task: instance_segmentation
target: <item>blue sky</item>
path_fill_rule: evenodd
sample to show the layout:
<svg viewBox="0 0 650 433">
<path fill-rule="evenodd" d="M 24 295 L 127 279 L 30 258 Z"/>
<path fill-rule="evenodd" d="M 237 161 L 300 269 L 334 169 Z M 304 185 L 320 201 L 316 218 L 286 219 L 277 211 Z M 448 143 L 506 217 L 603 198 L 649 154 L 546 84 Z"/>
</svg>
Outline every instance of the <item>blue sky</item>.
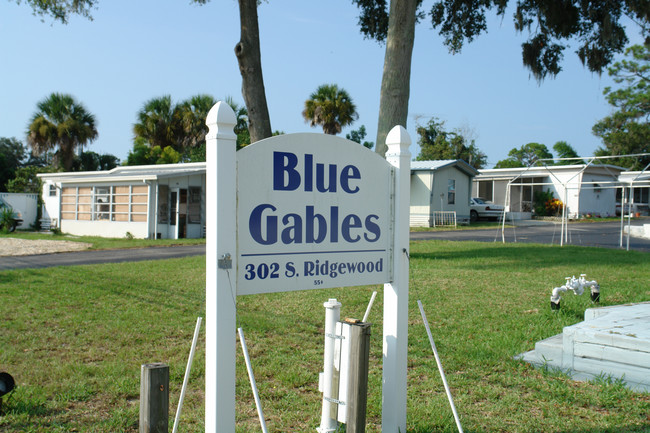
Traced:
<svg viewBox="0 0 650 433">
<path fill-rule="evenodd" d="M 242 105 L 241 82 L 234 50 L 240 34 L 237 2 L 233 0 L 213 0 L 205 6 L 190 4 L 188 0 L 138 0 L 134 1 L 100 0 L 92 21 L 74 16 L 66 26 L 33 16 L 29 5 L 0 0 L 0 53 L 4 67 L 0 73 L 0 136 L 25 140 L 25 131 L 39 101 L 53 92 L 70 93 L 97 117 L 99 136 L 89 149 L 99 153 L 111 153 L 124 160 L 133 144 L 132 126 L 140 109 L 146 100 L 169 93 L 176 103 L 198 93 L 208 93 L 219 99 L 230 96 Z M 480 149 L 488 155 L 488 168 L 507 156 L 508 150 L 530 142 L 541 142 L 551 149 L 555 141 L 568 141 L 581 156 L 590 156 L 602 142 L 590 133 L 594 123 L 611 112 L 602 91 L 613 83 L 606 73 L 598 77 L 584 69 L 571 48 L 566 52 L 562 74 L 539 85 L 521 64 L 521 44 L 527 36 L 513 31 L 511 12 L 503 19 L 491 17 L 487 32 L 456 55 L 450 55 L 435 31 L 425 21 L 417 27 L 413 61 L 407 130 L 411 133 L 413 158 L 418 154 L 416 123 L 424 124 L 433 116 L 445 121 L 448 129 L 467 129 Z M 334 82 L 348 91 L 358 108 L 359 120 L 341 134 L 365 124 L 369 140 L 375 141 L 384 46 L 362 37 L 357 26 L 358 11 L 349 0 L 322 2 L 288 0 L 263 3 L 259 11 L 263 71 L 272 129 L 287 132 L 322 132 L 306 124 L 301 115 L 305 99 L 321 84 Z M 635 28 L 627 32 L 632 42 L 640 42 Z"/>
</svg>

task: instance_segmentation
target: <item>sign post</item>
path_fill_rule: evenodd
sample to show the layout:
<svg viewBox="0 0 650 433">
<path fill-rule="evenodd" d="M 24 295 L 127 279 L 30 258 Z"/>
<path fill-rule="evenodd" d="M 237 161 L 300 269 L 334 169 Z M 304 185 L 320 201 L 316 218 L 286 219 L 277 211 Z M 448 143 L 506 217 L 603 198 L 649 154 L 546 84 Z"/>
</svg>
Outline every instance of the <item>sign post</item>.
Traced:
<svg viewBox="0 0 650 433">
<path fill-rule="evenodd" d="M 388 135 L 389 152 L 386 160 L 358 144 L 342 138 L 323 134 L 289 134 L 262 140 L 236 152 L 235 114 L 227 104 L 220 102 L 212 108 L 206 120 L 209 130 L 206 140 L 206 411 L 206 433 L 235 433 L 235 373 L 236 295 L 375 284 L 384 284 L 384 320 L 383 431 L 393 433 L 406 430 L 406 362 L 408 311 L 408 237 L 410 172 L 409 135 L 403 127 L 397 126 Z"/>
<path fill-rule="evenodd" d="M 395 433 L 406 432 L 408 316 L 409 281 L 409 217 L 410 195 L 410 158 L 409 147 L 411 140 L 406 130 L 400 126 L 395 126 L 386 137 L 387 150 L 386 159 L 395 169 L 395 185 L 393 257 L 393 280 L 384 285 L 383 346 L 382 416 L 382 432 Z"/>
<path fill-rule="evenodd" d="M 237 277 L 236 271 L 236 136 L 233 131 L 237 119 L 233 111 L 225 102 L 218 102 L 210 111 L 206 120 L 209 130 L 206 136 L 206 320 L 205 426 L 206 433 L 235 433 L 235 426 L 236 292 Z"/>
</svg>

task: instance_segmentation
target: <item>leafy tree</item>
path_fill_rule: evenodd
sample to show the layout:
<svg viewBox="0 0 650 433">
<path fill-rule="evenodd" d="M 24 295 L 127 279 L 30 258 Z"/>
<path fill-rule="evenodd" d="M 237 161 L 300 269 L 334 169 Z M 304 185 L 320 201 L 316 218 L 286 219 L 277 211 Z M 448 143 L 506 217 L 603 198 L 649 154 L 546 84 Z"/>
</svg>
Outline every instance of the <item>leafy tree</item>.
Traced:
<svg viewBox="0 0 650 433">
<path fill-rule="evenodd" d="M 131 166 L 138 165 L 146 165 L 155 164 L 155 161 L 152 161 L 150 153 L 151 149 L 142 137 L 137 137 L 134 141 L 133 148 L 128 153 L 126 161 L 123 162 L 123 165 Z"/>
<path fill-rule="evenodd" d="M 46 168 L 35 166 L 26 166 L 18 169 L 16 172 L 14 179 L 9 180 L 7 184 L 7 191 L 14 193 L 33 193 L 40 194 L 42 189 L 42 181 L 37 177 L 37 173 L 50 172 L 55 170 L 50 167 Z"/>
<path fill-rule="evenodd" d="M 37 103 L 38 110 L 33 116 L 28 128 L 27 140 L 36 156 L 55 148 L 55 164 L 61 166 L 66 172 L 71 170 L 74 160 L 74 149 L 92 141 L 98 136 L 95 118 L 82 104 L 78 102 L 70 95 L 66 94 L 53 93 L 48 97 Z"/>
<path fill-rule="evenodd" d="M 119 164 L 119 160 L 116 156 L 109 154 L 100 154 L 90 151 L 92 152 L 83 152 L 79 157 L 75 158 L 73 166 L 73 171 L 102 171 L 114 169 Z"/>
<path fill-rule="evenodd" d="M 208 131 L 205 121 L 208 113 L 217 101 L 210 95 L 204 94 L 200 94 L 191 97 L 187 100 L 182 102 L 175 108 L 180 123 L 179 146 L 186 152 L 191 149 L 199 147 L 202 143 L 205 143 L 205 136 Z"/>
<path fill-rule="evenodd" d="M 335 84 L 325 84 L 318 87 L 305 102 L 305 108 L 302 113 L 305 120 L 311 127 L 321 126 L 324 133 L 334 135 L 340 133 L 343 127 L 352 124 L 358 117 L 355 106 L 350 96 L 344 89 L 340 88 Z"/>
<path fill-rule="evenodd" d="M 177 104 L 173 103 L 171 96 L 167 95 L 147 101 L 138 114 L 138 122 L 134 126 L 135 139 L 133 151 L 127 159 L 126 165 L 157 164 L 161 155 L 166 155 L 163 160 L 177 162 L 181 161 L 188 162 L 205 161 L 205 136 L 208 131 L 205 121 L 207 114 L 217 101 L 214 97 L 204 94 L 199 94 Z M 224 100 L 235 110 L 237 121 L 234 130 L 237 136 L 237 147 L 241 148 L 250 143 L 247 112 L 245 108 L 238 105 L 230 96 Z M 166 151 L 167 147 L 172 148 L 174 152 Z M 160 148 L 160 154 L 152 148 Z M 176 154 L 180 154 L 180 159 L 176 160 Z"/>
<path fill-rule="evenodd" d="M 558 158 L 579 158 L 579 156 L 575 150 L 571 145 L 564 141 L 558 141 L 553 145 L 553 149 L 555 152 Z M 567 165 L 584 164 L 584 160 L 578 159 L 574 159 L 564 160 L 560 159 L 555 162 L 555 165 Z"/>
<path fill-rule="evenodd" d="M 129 166 L 138 165 L 145 165 L 164 164 L 177 163 L 181 162 L 182 157 L 180 153 L 175 150 L 170 146 L 163 148 L 159 146 L 150 146 L 139 136 L 135 141 L 132 151 L 130 151 L 124 164 Z"/>
<path fill-rule="evenodd" d="M 626 50 L 627 59 L 615 63 L 608 71 L 616 83 L 623 86 L 615 91 L 609 87 L 605 88 L 604 92 L 610 105 L 616 109 L 613 113 L 596 123 L 593 128 L 593 133 L 602 139 L 605 147 L 597 149 L 596 156 L 650 153 L 650 44 L 632 46 Z M 650 156 L 624 158 L 617 160 L 616 164 L 640 171 L 650 163 Z"/>
<path fill-rule="evenodd" d="M 200 111 L 194 113 L 193 118 L 197 128 L 194 132 L 188 132 L 195 135 L 195 144 L 188 148 L 184 149 L 182 160 L 186 162 L 201 162 L 206 160 L 206 147 L 205 136 L 208 132 L 208 128 L 205 124 L 205 119 L 210 108 L 206 112 Z M 232 108 L 235 113 L 237 122 L 234 128 L 234 132 L 237 137 L 237 149 L 241 149 L 251 143 L 249 130 L 247 110 L 244 106 L 240 106 L 232 97 L 227 96 L 224 101 Z"/>
<path fill-rule="evenodd" d="M 32 7 L 34 15 L 37 15 L 42 17 L 49 16 L 65 24 L 68 22 L 70 15 L 76 14 L 92 20 L 91 10 L 93 9 L 98 0 L 23 0 Z M 18 4 L 22 0 L 15 0 Z"/>
<path fill-rule="evenodd" d="M 428 14 L 432 26 L 438 29 L 451 53 L 459 53 L 465 42 L 470 42 L 487 29 L 486 14 L 493 9 L 498 16 L 504 16 L 507 9 L 508 0 L 437 0 L 429 10 L 425 13 L 422 0 L 392 0 L 389 4 L 388 0 L 352 0 L 360 9 L 359 23 L 361 32 L 367 37 L 387 44 L 386 48 L 381 89 L 376 151 L 383 156 L 386 150 L 385 139 L 388 132 L 395 125 L 407 125 L 411 60 L 416 22 L 424 20 Z M 614 54 L 622 51 L 627 41 L 625 30 L 620 21 L 622 16 L 630 17 L 640 25 L 642 33 L 647 35 L 650 12 L 647 1 L 617 0 L 606 2 L 574 0 L 558 1 L 518 0 L 514 13 L 515 28 L 519 32 L 530 31 L 529 40 L 522 44 L 523 63 L 539 81 L 559 73 L 564 52 L 569 42 L 578 43 L 577 55 L 590 71 L 600 73 L 612 60 Z"/>
<path fill-rule="evenodd" d="M 241 38 L 235 47 L 235 53 L 239 64 L 242 77 L 242 92 L 248 113 L 248 122 L 250 129 L 248 143 L 255 142 L 273 135 L 270 120 L 266 98 L 261 65 L 261 56 L 257 8 L 260 2 L 259 0 L 238 0 L 240 15 Z M 70 15 L 77 14 L 92 20 L 91 10 L 95 8 L 99 0 L 25 0 L 32 8 L 35 15 L 49 16 L 65 24 L 68 22 Z M 211 0 L 189 0 L 202 6 Z M 21 0 L 14 0 L 19 4 Z"/>
<path fill-rule="evenodd" d="M 544 144 L 536 143 L 532 142 L 522 146 L 518 149 L 514 148 L 509 151 L 507 159 L 499 161 L 495 166 L 495 168 L 504 168 L 527 167 L 535 163 L 541 159 L 552 159 L 553 156 Z M 546 165 L 553 165 L 552 161 L 551 163 Z"/>
<path fill-rule="evenodd" d="M 418 125 L 416 132 L 419 136 L 418 141 L 421 150 L 416 159 L 420 161 L 431 160 L 437 160 L 460 159 L 466 162 L 471 166 L 477 169 L 484 168 L 487 161 L 487 156 L 477 148 L 473 139 L 469 144 L 463 134 L 456 130 L 450 132 L 445 130 L 443 121 L 433 118 L 425 125 Z"/>
<path fill-rule="evenodd" d="M 137 114 L 138 122 L 132 127 L 136 138 L 142 138 L 152 147 L 158 146 L 162 149 L 169 146 L 177 150 L 181 149 L 180 137 L 182 132 L 181 118 L 178 107 L 173 104 L 170 94 L 151 99 L 145 102 L 142 108 Z"/>
<path fill-rule="evenodd" d="M 27 152 L 25 147 L 22 142 L 14 138 L 0 137 L 0 191 L 6 191 L 7 182 L 14 178 L 17 169 L 21 167 L 26 157 Z"/>
<path fill-rule="evenodd" d="M 346 134 L 346 139 L 362 144 L 365 148 L 372 149 L 374 145 L 374 142 L 363 141 L 367 135 L 365 125 L 361 125 L 358 130 L 353 130 L 348 134 Z"/>
</svg>

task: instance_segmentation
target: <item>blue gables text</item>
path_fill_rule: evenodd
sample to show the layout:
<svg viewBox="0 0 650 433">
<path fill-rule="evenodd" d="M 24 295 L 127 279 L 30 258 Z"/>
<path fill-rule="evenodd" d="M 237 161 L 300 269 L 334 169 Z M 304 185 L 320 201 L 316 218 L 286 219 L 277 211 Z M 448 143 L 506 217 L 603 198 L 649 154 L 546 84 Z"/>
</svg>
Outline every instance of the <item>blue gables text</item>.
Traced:
<svg viewBox="0 0 650 433">
<path fill-rule="evenodd" d="M 324 242 L 336 243 L 340 242 L 355 243 L 361 241 L 376 242 L 382 237 L 379 216 L 375 214 L 359 215 L 353 212 L 346 212 L 337 206 L 329 206 L 325 209 L 316 207 L 311 203 L 305 203 L 304 211 L 284 213 L 271 203 L 261 203 L 253 208 L 249 217 L 249 232 L 253 240 L 262 245 L 287 244 L 318 244 Z M 275 151 L 273 155 L 272 175 L 273 191 L 284 192 L 301 191 L 319 193 L 357 194 L 361 191 L 362 181 L 361 171 L 355 165 L 349 164 L 340 169 L 336 164 L 315 163 L 313 155 L 305 153 L 302 168 L 298 163 L 298 156 L 294 153 Z"/>
</svg>

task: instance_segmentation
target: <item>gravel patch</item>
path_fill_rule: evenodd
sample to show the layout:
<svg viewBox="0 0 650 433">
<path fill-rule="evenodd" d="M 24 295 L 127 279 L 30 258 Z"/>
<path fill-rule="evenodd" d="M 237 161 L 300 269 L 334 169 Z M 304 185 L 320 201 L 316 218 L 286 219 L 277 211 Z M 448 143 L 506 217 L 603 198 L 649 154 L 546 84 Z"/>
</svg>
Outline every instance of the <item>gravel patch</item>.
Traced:
<svg viewBox="0 0 650 433">
<path fill-rule="evenodd" d="M 0 238 L 0 256 L 17 256 L 28 255 L 45 254 L 85 250 L 91 247 L 91 244 L 82 242 L 51 240 L 32 240 L 13 238 Z"/>
</svg>

